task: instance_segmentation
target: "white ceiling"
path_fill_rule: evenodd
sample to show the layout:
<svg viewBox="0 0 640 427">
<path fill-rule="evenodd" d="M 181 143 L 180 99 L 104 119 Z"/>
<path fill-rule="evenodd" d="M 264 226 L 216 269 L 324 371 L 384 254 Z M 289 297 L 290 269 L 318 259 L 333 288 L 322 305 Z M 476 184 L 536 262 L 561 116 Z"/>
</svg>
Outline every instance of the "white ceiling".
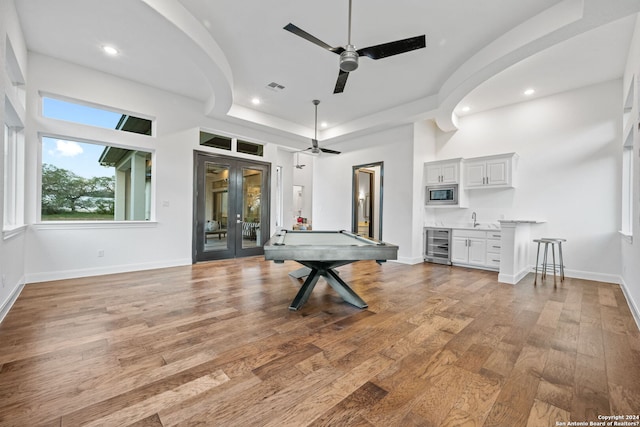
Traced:
<svg viewBox="0 0 640 427">
<path fill-rule="evenodd" d="M 320 99 L 319 120 L 329 124 L 318 137 L 330 146 L 351 135 L 422 118 L 434 118 L 443 130 L 455 129 L 452 113 L 464 105 L 471 107 L 471 113 L 523 101 L 522 92 L 527 86 L 536 88 L 535 98 L 622 76 L 640 0 L 459 0 L 455 1 L 385 0 L 353 0 L 352 41 L 358 48 L 426 34 L 427 48 L 375 61 L 361 57 L 359 68 L 350 74 L 344 93 L 332 94 L 338 72 L 338 56 L 282 29 L 289 21 L 330 45 L 343 47 L 347 42 L 348 0 L 177 0 L 15 0 L 28 49 L 200 100 L 204 111 L 211 116 L 284 133 L 303 144 L 313 133 L 314 117 L 312 99 Z M 99 48 L 106 43 L 116 46 L 122 52 L 116 58 L 106 56 Z M 278 93 L 266 87 L 273 81 L 286 87 Z M 255 95 L 263 101 L 258 107 L 250 102 Z"/>
</svg>

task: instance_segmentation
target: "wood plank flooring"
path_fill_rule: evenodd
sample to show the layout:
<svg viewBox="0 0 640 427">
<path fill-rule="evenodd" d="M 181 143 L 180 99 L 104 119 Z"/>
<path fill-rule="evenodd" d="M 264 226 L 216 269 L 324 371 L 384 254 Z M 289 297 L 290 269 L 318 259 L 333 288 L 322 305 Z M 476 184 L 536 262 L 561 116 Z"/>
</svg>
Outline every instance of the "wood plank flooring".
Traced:
<svg viewBox="0 0 640 427">
<path fill-rule="evenodd" d="M 619 286 L 568 278 L 554 290 L 552 279 L 534 288 L 532 275 L 515 286 L 497 283 L 497 273 L 425 263 L 413 266 L 365 261 L 339 268 L 341 275 L 370 305 L 363 311 L 344 303 L 322 279 L 301 311 L 292 313 L 287 308 L 301 283 L 286 274 L 299 266 L 293 262 L 275 264 L 256 257 L 173 268 L 27 285 L 0 327 L 0 426 L 524 426 L 557 426 L 563 423 L 598 421 L 600 415 L 640 415 L 640 334 Z"/>
</svg>

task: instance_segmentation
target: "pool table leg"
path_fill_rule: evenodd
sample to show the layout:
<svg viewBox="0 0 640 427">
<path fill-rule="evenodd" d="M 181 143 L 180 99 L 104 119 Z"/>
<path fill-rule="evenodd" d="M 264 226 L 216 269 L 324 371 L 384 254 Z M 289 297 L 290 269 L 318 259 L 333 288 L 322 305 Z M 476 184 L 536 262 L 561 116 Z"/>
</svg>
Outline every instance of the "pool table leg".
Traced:
<svg viewBox="0 0 640 427">
<path fill-rule="evenodd" d="M 290 276 L 299 279 L 303 277 L 309 276 L 309 275 L 312 270 L 311 268 L 305 266 L 289 273 Z"/>
<path fill-rule="evenodd" d="M 302 307 L 308 299 L 319 278 L 324 277 L 327 282 L 340 296 L 344 301 L 357 307 L 363 309 L 368 307 L 368 304 L 363 300 L 339 277 L 339 272 L 333 269 L 343 265 L 349 264 L 354 261 L 297 261 L 305 266 L 288 274 L 295 278 L 300 278 L 308 276 L 289 307 L 290 310 L 296 311 Z"/>
<path fill-rule="evenodd" d="M 368 307 L 368 304 L 363 300 L 338 276 L 337 272 L 332 269 L 327 269 L 324 275 L 325 279 L 329 284 L 342 298 L 346 302 L 359 308 L 363 309 Z"/>
<path fill-rule="evenodd" d="M 307 275 L 308 276 L 292 302 L 289 307 L 289 310 L 296 311 L 302 307 L 306 303 L 317 282 L 320 277 L 320 272 L 316 269 L 309 269 L 305 267 L 306 270 L 310 270 Z"/>
</svg>

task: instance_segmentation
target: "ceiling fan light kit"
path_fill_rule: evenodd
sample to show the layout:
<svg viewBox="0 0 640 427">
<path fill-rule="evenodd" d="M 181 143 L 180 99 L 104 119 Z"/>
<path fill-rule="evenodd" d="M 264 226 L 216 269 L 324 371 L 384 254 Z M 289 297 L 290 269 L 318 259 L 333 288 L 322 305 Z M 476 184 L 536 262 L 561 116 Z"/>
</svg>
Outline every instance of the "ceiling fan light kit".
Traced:
<svg viewBox="0 0 640 427">
<path fill-rule="evenodd" d="M 345 48 L 345 49 L 340 55 L 339 68 L 343 71 L 348 73 L 354 71 L 358 68 L 358 58 L 359 56 L 354 46 L 349 44 Z"/>
</svg>

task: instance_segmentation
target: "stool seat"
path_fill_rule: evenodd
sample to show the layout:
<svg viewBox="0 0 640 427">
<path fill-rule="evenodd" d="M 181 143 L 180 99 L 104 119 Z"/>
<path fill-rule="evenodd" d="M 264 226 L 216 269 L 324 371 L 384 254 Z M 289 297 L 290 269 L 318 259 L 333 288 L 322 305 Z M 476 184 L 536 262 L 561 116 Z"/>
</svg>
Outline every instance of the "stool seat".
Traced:
<svg viewBox="0 0 640 427">
<path fill-rule="evenodd" d="M 544 246 L 543 261 L 541 267 L 541 278 L 544 280 L 549 267 L 548 260 L 548 249 L 551 245 L 553 263 L 554 283 L 554 288 L 556 285 L 556 269 L 558 269 L 560 273 L 560 278 L 562 282 L 565 276 L 564 273 L 564 266 L 562 248 L 562 243 L 568 241 L 564 238 L 546 237 L 538 239 L 534 239 L 532 242 L 537 243 L 537 252 L 534 279 L 534 287 L 537 283 L 537 274 L 539 266 L 540 247 L 542 243 Z M 555 249 L 556 245 L 558 246 L 559 264 L 557 267 L 556 262 Z"/>
</svg>

